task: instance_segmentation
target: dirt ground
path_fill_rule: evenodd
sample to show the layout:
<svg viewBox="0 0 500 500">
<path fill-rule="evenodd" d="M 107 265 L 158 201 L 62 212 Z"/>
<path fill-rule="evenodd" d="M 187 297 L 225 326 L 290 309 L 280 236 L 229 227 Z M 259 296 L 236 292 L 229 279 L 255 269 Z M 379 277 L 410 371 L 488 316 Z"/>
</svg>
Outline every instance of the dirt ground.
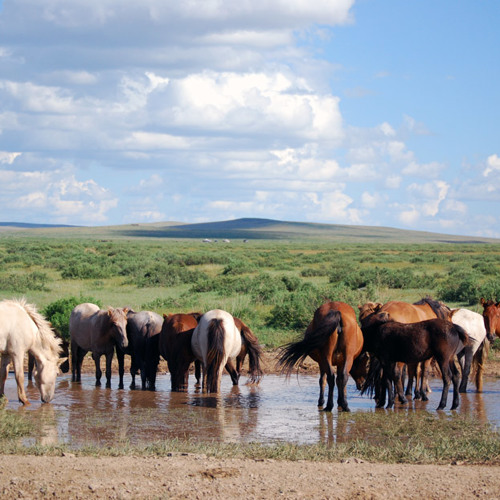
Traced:
<svg viewBox="0 0 500 500">
<path fill-rule="evenodd" d="M 336 499 L 360 498 L 365 499 L 417 499 L 500 498 L 500 466 L 466 466 L 459 464 L 432 466 L 428 465 L 374 464 L 352 458 L 341 463 L 240 459 L 222 459 L 190 454 L 175 453 L 167 457 L 78 457 L 69 452 L 59 457 L 31 456 L 0 456 L 0 498 L 108 498 L 112 499 L 147 498 L 198 499 L 204 498 L 287 499 L 329 498 Z M 500 358 L 486 364 L 486 374 L 500 378 Z M 266 353 L 264 365 L 268 374 L 274 370 L 274 353 Z M 315 365 L 306 363 L 304 369 L 314 373 Z"/>
</svg>

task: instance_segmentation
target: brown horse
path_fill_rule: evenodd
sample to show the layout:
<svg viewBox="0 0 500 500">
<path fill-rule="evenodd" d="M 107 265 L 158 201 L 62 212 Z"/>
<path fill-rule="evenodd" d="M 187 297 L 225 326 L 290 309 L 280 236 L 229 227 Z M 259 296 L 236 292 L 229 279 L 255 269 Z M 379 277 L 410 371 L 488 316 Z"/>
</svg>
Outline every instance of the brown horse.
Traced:
<svg viewBox="0 0 500 500">
<path fill-rule="evenodd" d="M 315 311 L 312 322 L 308 326 L 302 339 L 290 343 L 282 347 L 278 359 L 278 364 L 288 377 L 295 367 L 301 363 L 308 356 L 318 363 L 320 370 L 320 394 L 317 406 L 323 407 L 325 382 L 328 381 L 328 395 L 327 404 L 324 410 L 330 412 L 333 408 L 333 395 L 335 382 L 334 365 L 337 369 L 338 407 L 341 411 L 349 411 L 346 395 L 346 387 L 350 372 L 359 387 L 366 376 L 366 358 L 360 355 L 363 349 L 363 336 L 357 322 L 354 309 L 348 304 L 341 302 L 326 302 Z"/>
<path fill-rule="evenodd" d="M 500 337 L 500 302 L 496 303 L 492 300 L 487 300 L 487 301 L 483 298 L 481 298 L 481 303 L 483 307 L 483 317 L 487 335 L 488 340 L 493 343 L 495 334 Z"/>
<path fill-rule="evenodd" d="M 100 366 L 100 359 L 103 354 L 106 358 L 106 387 L 111 388 L 111 376 L 112 360 L 116 346 L 120 350 L 128 347 L 128 340 L 126 332 L 128 308 L 109 308 L 102 311 L 96 304 L 84 303 L 75 307 L 71 313 L 69 322 L 71 343 L 72 375 L 72 381 L 81 382 L 81 367 L 83 359 L 87 352 L 91 351 L 96 366 L 96 386 L 100 386 L 102 373 Z M 120 373 L 120 381 L 119 388 L 123 389 L 123 373 Z"/>
<path fill-rule="evenodd" d="M 163 325 L 158 338 L 160 355 L 167 361 L 168 368 L 171 375 L 171 390 L 175 392 L 187 391 L 190 365 L 195 359 L 191 346 L 192 335 L 202 314 L 193 312 L 188 314 L 176 314 L 164 315 Z"/>
<path fill-rule="evenodd" d="M 469 343 L 468 335 L 463 328 L 448 321 L 438 318 L 412 323 L 402 323 L 392 320 L 387 312 L 373 314 L 365 320 L 362 327 L 365 343 L 365 349 L 371 354 L 369 374 L 362 392 L 374 390 L 378 393 L 377 407 L 382 407 L 385 403 L 385 394 L 387 390 L 388 400 L 387 408 L 391 408 L 394 404 L 394 397 L 393 386 L 395 386 L 399 400 L 403 404 L 407 402 L 403 390 L 399 363 L 418 363 L 432 358 L 436 360 L 441 371 L 443 383 L 443 390 L 438 410 L 445 408 L 451 379 L 453 383 L 454 391 L 452 409 L 457 409 L 459 402 L 459 389 L 460 375 L 455 363 L 454 358 L 458 350 Z M 381 383 L 383 387 L 377 387 Z"/>
<path fill-rule="evenodd" d="M 362 325 L 364 320 L 372 314 L 381 313 L 387 313 L 392 320 L 402 323 L 414 323 L 429 319 L 438 318 L 448 320 L 452 310 L 444 304 L 429 297 L 424 297 L 419 301 L 412 304 L 400 301 L 390 301 L 384 304 L 370 302 L 359 307 L 360 313 L 360 321 Z M 423 374 L 420 379 L 424 385 L 419 387 L 417 383 L 415 385 L 415 399 L 428 400 L 425 389 L 428 385 L 427 380 L 427 374 L 431 361 L 430 359 L 420 364 L 420 368 Z M 405 394 L 408 396 L 412 395 L 413 381 L 417 379 L 418 364 L 410 363 L 408 366 L 408 382 Z M 402 374 L 403 365 L 398 367 Z"/>
</svg>

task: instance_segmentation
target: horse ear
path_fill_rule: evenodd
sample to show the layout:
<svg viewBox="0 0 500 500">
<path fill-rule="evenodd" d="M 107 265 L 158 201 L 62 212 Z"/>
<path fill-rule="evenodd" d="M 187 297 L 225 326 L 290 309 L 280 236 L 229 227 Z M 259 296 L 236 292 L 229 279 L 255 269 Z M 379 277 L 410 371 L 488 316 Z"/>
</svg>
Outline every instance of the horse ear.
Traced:
<svg viewBox="0 0 500 500">
<path fill-rule="evenodd" d="M 126 314 L 131 310 L 127 307 L 125 307 L 123 310 L 124 314 Z"/>
<path fill-rule="evenodd" d="M 167 319 L 169 315 L 165 313 L 163 313 L 163 317 L 165 321 Z"/>
<path fill-rule="evenodd" d="M 481 298 L 480 301 L 481 305 L 483 305 L 483 308 L 485 306 L 486 302 L 484 298 Z"/>
<path fill-rule="evenodd" d="M 109 306 L 107 312 L 108 316 L 110 316 L 111 317 L 113 313 L 113 309 L 110 307 Z"/>
</svg>

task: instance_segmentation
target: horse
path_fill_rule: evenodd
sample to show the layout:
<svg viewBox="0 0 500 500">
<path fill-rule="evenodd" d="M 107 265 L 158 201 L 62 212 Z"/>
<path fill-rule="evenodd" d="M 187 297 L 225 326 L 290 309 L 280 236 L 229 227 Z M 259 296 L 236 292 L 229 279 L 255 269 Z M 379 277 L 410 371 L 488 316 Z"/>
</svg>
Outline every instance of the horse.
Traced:
<svg viewBox="0 0 500 500">
<path fill-rule="evenodd" d="M 440 318 L 436 318 L 414 323 L 404 323 L 393 321 L 387 312 L 373 314 L 365 320 L 362 327 L 366 351 L 370 353 L 370 369 L 362 392 L 373 391 L 378 391 L 377 409 L 384 406 L 386 390 L 388 394 L 387 408 L 394 407 L 393 385 L 395 386 L 399 400 L 403 404 L 407 403 L 402 387 L 400 363 L 417 363 L 434 358 L 437 362 L 441 371 L 443 383 L 443 388 L 438 410 L 445 409 L 451 379 L 454 386 L 452 409 L 456 409 L 459 404 L 459 373 L 454 361 L 454 357 L 458 350 L 469 343 L 468 335 L 463 328 L 449 321 Z"/>
<path fill-rule="evenodd" d="M 60 360 L 62 360 L 59 367 L 62 373 L 66 373 L 70 370 L 69 357 L 69 342 L 65 339 L 61 338 L 59 334 L 55 332 L 56 336 L 61 339 L 61 349 Z M 34 356 L 30 353 L 28 353 L 28 381 L 32 381 L 33 377 L 33 372 L 35 365 L 35 360 Z"/>
<path fill-rule="evenodd" d="M 163 315 L 164 320 L 158 338 L 158 345 L 159 353 L 167 362 L 168 368 L 171 375 L 171 390 L 175 392 L 187 391 L 190 365 L 196 359 L 191 346 L 191 341 L 194 330 L 197 326 L 202 314 L 194 312 L 187 314 L 179 313 L 177 314 Z"/>
<path fill-rule="evenodd" d="M 236 356 L 240 353 L 242 344 L 240 331 L 237 328 L 233 316 L 226 311 L 215 309 L 204 314 L 192 334 L 191 345 L 195 357 L 201 361 L 203 370 L 202 389 L 212 393 L 216 393 L 220 391 L 221 380 L 223 371 L 228 359 Z"/>
<path fill-rule="evenodd" d="M 492 300 L 487 300 L 487 301 L 483 298 L 481 298 L 481 303 L 483 307 L 483 317 L 488 340 L 493 343 L 495 334 L 500 337 L 500 302 L 496 303 Z"/>
<path fill-rule="evenodd" d="M 126 328 L 128 340 L 128 347 L 124 350 L 117 347 L 116 352 L 120 371 L 123 366 L 123 362 L 124 354 L 130 354 L 131 358 L 131 363 L 130 372 L 132 379 L 130 389 L 136 389 L 135 378 L 139 369 L 141 376 L 141 389 L 154 391 L 155 387 L 157 368 L 159 360 L 158 343 L 158 336 L 162 328 L 163 322 L 163 317 L 156 313 L 151 311 L 146 311 L 136 312 L 132 310 L 128 310 L 127 315 L 127 323 Z"/>
<path fill-rule="evenodd" d="M 25 299 L 18 300 L 5 300 L 0 303 L 0 341 L 1 365 L 0 372 L 0 397 L 4 397 L 4 388 L 10 362 L 13 362 L 19 401 L 25 405 L 30 405 L 24 389 L 24 357 L 26 352 L 32 354 L 35 360 L 35 367 L 34 372 L 35 382 L 40 392 L 42 403 L 48 403 L 53 399 L 55 390 L 55 383 L 58 372 L 58 366 L 61 350 L 61 341 L 54 333 L 49 323 L 37 310 L 34 306 L 27 303 Z"/>
<path fill-rule="evenodd" d="M 349 304 L 338 302 L 325 302 L 315 311 L 312 322 L 308 326 L 302 338 L 281 347 L 278 357 L 278 365 L 288 378 L 295 366 L 300 364 L 308 356 L 318 363 L 320 370 L 320 393 L 318 401 L 318 407 L 323 407 L 324 401 L 324 392 L 326 381 L 328 382 L 328 395 L 327 404 L 323 411 L 333 411 L 333 397 L 335 381 L 334 365 L 337 369 L 338 409 L 350 412 L 346 397 L 346 389 L 349 373 L 353 376 L 358 387 L 362 385 L 366 371 L 366 356 L 361 356 L 363 348 L 363 336 L 357 322 L 354 309 Z"/>
<path fill-rule="evenodd" d="M 359 317 L 362 325 L 365 318 L 372 314 L 381 313 L 386 313 L 395 321 L 402 323 L 412 323 L 435 318 L 439 318 L 448 320 L 451 312 L 450 308 L 441 302 L 435 300 L 430 297 L 424 297 L 419 301 L 412 304 L 401 301 L 390 301 L 384 304 L 379 303 L 369 302 L 359 307 L 360 313 Z M 419 388 L 416 382 L 414 399 L 421 399 L 427 402 L 426 388 L 428 387 L 427 376 L 426 376 L 431 361 L 430 359 L 419 366 L 425 375 L 420 379 L 423 385 Z M 408 364 L 408 382 L 405 393 L 406 397 L 412 395 L 413 381 L 417 381 L 418 364 Z M 399 368 L 402 374 L 402 364 Z"/>
<path fill-rule="evenodd" d="M 114 308 L 110 307 L 106 310 L 101 310 L 97 305 L 89 303 L 83 303 L 76 306 L 71 312 L 69 324 L 71 342 L 72 382 L 81 382 L 81 367 L 83 359 L 87 352 L 91 351 L 96 366 L 96 387 L 102 385 L 100 381 L 102 374 L 100 367 L 100 359 L 103 354 L 106 358 L 106 388 L 111 388 L 111 367 L 115 346 L 122 350 L 127 348 L 128 344 L 126 329 L 128 308 Z M 119 369 L 119 389 L 123 389 L 123 365 Z"/>
<path fill-rule="evenodd" d="M 488 351 L 488 344 L 486 338 L 486 330 L 482 315 L 467 309 L 460 308 L 451 310 L 450 321 L 460 326 L 468 333 L 470 342 L 469 345 L 465 346 L 457 355 L 462 371 L 462 377 L 459 390 L 463 393 L 467 392 L 467 385 L 472 364 L 475 368 L 475 384 L 478 392 L 482 392 L 483 382 L 484 363 L 486 359 Z"/>
<path fill-rule="evenodd" d="M 241 335 L 241 349 L 239 353 L 236 357 L 236 368 L 231 359 L 227 360 L 225 367 L 229 374 L 234 386 L 238 385 L 241 373 L 241 368 L 248 353 L 249 361 L 248 380 L 247 384 L 258 384 L 263 374 L 260 364 L 262 353 L 262 349 L 258 342 L 258 340 L 251 330 L 243 321 L 236 317 L 233 317 L 235 324 Z M 200 362 L 196 359 L 195 364 L 195 375 L 198 385 L 200 380 L 201 366 Z"/>
</svg>

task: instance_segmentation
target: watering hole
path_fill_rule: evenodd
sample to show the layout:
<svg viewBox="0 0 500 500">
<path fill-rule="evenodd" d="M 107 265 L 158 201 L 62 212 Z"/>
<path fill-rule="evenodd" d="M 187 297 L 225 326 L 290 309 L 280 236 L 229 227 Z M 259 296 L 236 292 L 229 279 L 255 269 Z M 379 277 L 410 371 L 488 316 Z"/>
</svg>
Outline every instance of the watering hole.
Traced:
<svg viewBox="0 0 500 500">
<path fill-rule="evenodd" d="M 95 387 L 95 378 L 92 374 L 82 375 L 82 384 L 72 383 L 70 374 L 58 376 L 54 401 L 41 405 L 38 390 L 29 382 L 26 392 L 32 405 L 24 407 L 17 402 L 17 391 L 13 374 L 9 374 L 5 388 L 9 409 L 36 413 L 43 423 L 41 436 L 24 440 L 25 445 L 43 444 L 52 445 L 63 443 L 75 448 L 87 445 L 116 446 L 125 443 L 143 445 L 171 438 L 187 439 L 195 442 L 266 443 L 284 442 L 304 444 L 344 442 L 361 435 L 365 430 L 357 428 L 349 419 L 338 419 L 336 404 L 332 413 L 318 411 L 316 404 L 319 391 L 317 375 L 293 375 L 289 380 L 277 375 L 266 375 L 258 386 L 245 385 L 245 377 L 241 378 L 239 386 L 232 387 L 230 377 L 224 374 L 220 395 L 210 395 L 202 393 L 194 387 L 194 381 L 191 376 L 189 390 L 185 393 L 170 392 L 170 375 L 158 375 L 156 392 L 127 389 L 131 379 L 125 375 L 125 390 L 117 390 L 117 377 L 112 377 L 113 388 Z M 467 394 L 462 394 L 457 413 L 473 417 L 480 422 L 489 422 L 498 427 L 500 420 L 500 388 L 497 379 L 485 379 L 484 392 L 478 395 L 472 386 Z M 397 405 L 394 410 L 375 410 L 374 400 L 359 394 L 351 379 L 347 385 L 347 399 L 352 412 L 382 412 L 387 411 L 420 412 L 447 415 L 456 413 L 449 410 L 435 412 L 441 393 L 441 379 L 431 379 L 431 390 L 428 402 L 412 401 L 406 406 Z M 452 390 L 449 391 L 447 409 L 451 406 Z"/>
</svg>

